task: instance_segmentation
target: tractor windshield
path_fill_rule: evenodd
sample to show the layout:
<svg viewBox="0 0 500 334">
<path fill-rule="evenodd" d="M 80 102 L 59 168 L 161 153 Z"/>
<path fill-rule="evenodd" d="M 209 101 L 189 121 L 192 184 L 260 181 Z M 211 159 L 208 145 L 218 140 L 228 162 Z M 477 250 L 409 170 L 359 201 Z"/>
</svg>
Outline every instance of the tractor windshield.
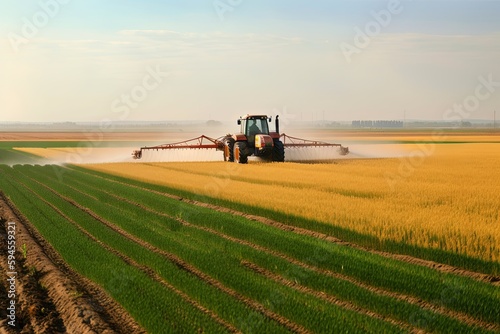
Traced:
<svg viewBox="0 0 500 334">
<path fill-rule="evenodd" d="M 246 130 L 247 136 L 252 137 L 256 135 L 257 134 L 269 134 L 268 124 L 267 122 L 267 118 L 258 118 L 254 119 L 248 119 L 247 122 L 246 126 L 247 126 Z"/>
</svg>

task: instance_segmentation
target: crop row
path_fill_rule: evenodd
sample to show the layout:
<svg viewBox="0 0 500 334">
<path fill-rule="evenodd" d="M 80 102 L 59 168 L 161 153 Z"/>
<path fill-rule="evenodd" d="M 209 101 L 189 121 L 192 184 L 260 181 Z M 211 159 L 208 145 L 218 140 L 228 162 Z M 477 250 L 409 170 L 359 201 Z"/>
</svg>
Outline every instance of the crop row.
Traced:
<svg viewBox="0 0 500 334">
<path fill-rule="evenodd" d="M 499 200 L 500 182 L 491 167 L 500 163 L 496 144 L 475 144 L 444 147 L 436 144 L 431 147 L 413 146 L 416 151 L 426 148 L 434 153 L 424 159 L 418 158 L 418 168 L 414 168 L 411 162 L 394 159 L 343 160 L 334 164 L 309 164 L 287 163 L 283 165 L 257 163 L 242 167 L 218 163 L 190 163 L 106 164 L 89 166 L 94 169 L 133 179 L 154 183 L 180 190 L 204 195 L 207 199 L 224 201 L 234 207 L 243 207 L 248 211 L 259 209 L 270 217 L 293 216 L 288 223 L 299 223 L 294 217 L 300 217 L 315 228 L 329 229 L 338 233 L 344 228 L 345 239 L 373 248 L 412 255 L 473 270 L 496 274 L 500 273 L 500 233 L 495 227 L 499 220 L 500 204 Z"/>
<path fill-rule="evenodd" d="M 354 330 L 366 330 L 395 331 L 394 327 L 373 318 L 361 315 L 356 312 L 348 311 L 324 301 L 315 299 L 280 284 L 274 283 L 241 265 L 240 251 L 233 243 L 220 244 L 213 239 L 213 235 L 202 233 L 197 237 L 194 231 L 187 231 L 183 228 L 179 229 L 178 223 L 171 220 L 148 217 L 140 213 L 135 213 L 145 224 L 137 224 L 137 217 L 130 217 L 134 212 L 118 212 L 104 203 L 100 206 L 90 196 L 86 198 L 72 189 L 73 194 L 82 205 L 92 204 L 92 209 L 104 219 L 108 219 L 129 232 L 142 238 L 159 249 L 173 253 L 187 262 L 192 264 L 230 289 L 262 305 L 269 304 L 269 296 L 278 295 L 284 297 L 279 304 L 274 304 L 272 311 L 305 327 L 320 331 L 327 331 L 342 323 L 343 328 Z M 239 317 L 240 325 L 249 326 L 249 321 L 258 326 L 263 326 L 267 320 L 258 316 L 259 312 L 242 312 Z M 187 293 L 192 293 L 192 289 L 184 287 Z M 85 201 L 94 201 L 90 203 Z"/>
<path fill-rule="evenodd" d="M 137 209 L 131 207 L 125 203 L 119 201 L 116 203 L 121 203 L 122 206 L 118 208 L 120 210 L 126 212 L 128 211 L 127 215 L 133 215 L 135 211 L 137 213 Z M 102 188 L 102 180 L 96 180 L 95 178 L 91 177 L 92 180 L 85 180 L 84 183 L 87 184 L 91 181 L 97 182 L 96 186 L 101 186 L 101 190 Z M 251 235 L 267 235 L 269 231 L 249 231 Z M 179 210 L 181 211 L 177 211 L 179 215 L 183 211 L 185 213 L 190 211 L 188 210 L 182 210 L 184 209 L 178 207 L 175 202 L 172 202 L 174 208 L 174 212 L 175 210 Z M 101 194 L 102 198 L 99 198 L 99 201 L 105 201 L 109 199 L 109 192 Z M 304 275 L 308 276 L 308 274 L 305 274 L 299 269 L 296 268 L 291 270 L 292 272 L 296 272 L 300 275 L 304 276 Z M 456 291 L 451 290 L 450 287 L 446 288 L 445 286 L 442 291 L 448 291 L 448 293 L 456 293 Z M 91 189 L 91 193 L 95 195 L 95 194 L 99 192 L 97 188 L 93 188 L 95 189 Z M 162 201 L 158 201 L 157 204 L 161 204 L 159 205 L 165 204 L 165 199 L 164 197 Z M 180 228 L 179 224 L 174 222 L 174 228 Z M 145 199 L 141 196 L 146 195 L 140 192 L 139 192 L 140 193 L 138 194 L 141 199 Z M 230 223 L 225 226 L 227 227 L 231 227 L 237 224 L 232 224 Z M 123 189 L 117 190 L 119 189 L 114 189 L 120 193 L 125 190 Z M 104 209 L 102 214 L 106 214 L 106 211 L 110 211 L 108 209 Z M 154 221 L 154 218 L 147 218 L 150 222 Z M 167 206 L 163 206 L 163 208 L 167 208 L 166 207 L 170 208 L 172 206 L 168 205 Z M 81 189 L 82 185 L 83 184 L 79 184 L 77 187 Z M 77 178 L 80 179 L 82 178 L 82 175 L 78 175 Z M 306 281 L 308 282 L 311 280 L 307 279 Z M 368 298 L 368 300 L 372 300 L 372 298 Z M 241 229 L 237 228 L 238 232 Z M 271 235 L 271 238 L 276 237 Z M 201 223 L 203 223 L 203 219 L 202 218 Z M 68 183 L 68 180 L 66 180 L 66 183 Z M 403 312 L 399 312 L 403 314 L 405 313 Z M 449 295 L 447 298 L 450 299 Z M 143 215 L 143 213 L 140 214 Z M 206 217 L 205 214 L 204 217 Z M 219 243 L 219 241 L 216 242 Z M 429 315 L 426 316 L 429 317 Z M 302 248 L 304 247 L 299 247 Z M 386 307 L 388 306 L 383 306 Z"/>
<path fill-rule="evenodd" d="M 109 176 L 98 179 L 94 177 L 99 174 L 82 172 L 77 178 L 90 185 L 93 181 L 96 187 L 105 180 L 114 180 L 105 187 L 115 193 L 126 195 L 126 197 L 148 205 L 158 211 L 167 212 L 174 216 L 183 213 L 191 223 L 203 225 L 241 239 L 248 240 L 252 242 L 286 254 L 306 263 L 313 262 L 319 267 L 353 277 L 370 285 L 409 295 L 440 304 L 445 303 L 447 307 L 470 314 L 475 317 L 496 322 L 500 321 L 498 315 L 494 310 L 499 302 L 499 289 L 493 286 L 450 274 L 443 274 L 430 269 L 392 260 L 358 250 L 337 245 L 313 238 L 295 235 L 239 217 L 224 215 L 209 209 L 197 207 L 168 198 L 156 192 L 157 186 L 144 184 Z M 127 210 L 128 204 L 120 209 Z"/>
<path fill-rule="evenodd" d="M 26 163 L 39 163 L 43 160 L 42 159 L 27 153 L 11 149 L 0 149 L 0 164 Z"/>
<path fill-rule="evenodd" d="M 1 187 L 10 197 L 51 245 L 58 251 L 66 262 L 77 271 L 105 288 L 108 293 L 127 309 L 136 320 L 153 332 L 181 330 L 191 332 L 204 328 L 214 332 L 224 330 L 207 316 L 187 303 L 176 294 L 162 287 L 159 283 L 151 281 L 148 276 L 136 268 L 127 264 L 117 256 L 107 251 L 99 244 L 89 239 L 48 204 L 48 202 L 64 210 L 66 204 L 35 183 L 17 179 L 19 176 L 2 167 L 2 171 L 10 177 L 2 178 Z M 91 220 L 82 212 L 76 210 L 68 214 L 81 223 L 86 222 L 92 224 Z M 184 319 L 180 323 L 177 319 Z M 94 222 L 95 227 L 99 226 Z"/>
<path fill-rule="evenodd" d="M 374 312 L 396 323 L 401 322 L 417 327 L 443 331 L 451 328 L 457 331 L 472 330 L 468 326 L 452 318 L 370 291 L 348 281 L 332 277 L 296 264 L 262 251 L 262 247 L 285 254 L 314 267 L 327 269 L 372 285 L 433 301 L 436 307 L 456 310 L 476 318 L 499 324 L 494 305 L 498 305 L 498 291 L 487 285 L 451 275 L 443 275 L 428 269 L 397 262 L 307 237 L 294 235 L 245 219 L 223 214 L 170 199 L 151 191 L 103 179 L 81 171 L 67 171 L 63 183 L 58 183 L 50 167 L 16 167 L 15 172 L 23 174 L 22 180 L 44 198 L 49 198 L 72 217 L 83 216 L 78 220 L 83 227 L 106 244 L 133 258 L 138 262 L 155 270 L 171 282 L 172 270 L 179 269 L 159 267 L 165 260 L 128 240 L 92 220 L 67 200 L 66 196 L 83 206 L 91 208 L 93 212 L 160 249 L 170 252 L 190 263 L 228 287 L 304 326 L 320 332 L 338 324 L 339 319 L 304 319 L 304 314 L 321 310 L 320 315 L 343 314 L 344 318 L 346 311 L 333 308 L 330 303 L 305 297 L 303 293 L 269 280 L 241 263 L 254 263 L 268 271 L 316 291 L 321 291 L 340 300 L 348 301 L 357 307 Z M 232 303 L 211 296 L 202 300 L 207 292 L 195 294 L 193 286 L 186 286 L 184 278 L 171 283 L 240 328 L 252 324 L 268 329 L 274 323 L 258 312 L 241 309 L 236 318 L 220 309 Z M 352 316 L 344 328 L 356 323 L 364 329 L 389 329 L 371 319 L 347 312 Z M 221 237 L 217 233 L 260 245 L 260 250 Z M 188 221 L 191 225 L 202 226 L 213 232 L 188 226 L 179 222 Z M 137 203 L 150 210 L 140 210 L 125 200 Z M 50 185 L 55 191 L 50 191 L 39 183 Z M 109 195 L 114 193 L 123 196 L 122 200 Z M 157 263 L 148 259 L 157 256 Z M 188 275 L 195 283 L 198 278 Z M 466 308 L 465 301 L 472 306 Z M 236 310 L 232 305 L 229 310 Z"/>
<path fill-rule="evenodd" d="M 41 185 L 36 182 L 32 182 L 24 178 L 22 182 L 26 182 L 28 187 L 24 190 L 31 189 L 42 198 L 49 199 L 50 203 L 55 203 L 58 208 L 62 208 L 64 210 L 71 210 L 70 205 L 68 207 L 68 202 L 58 199 L 54 197 L 55 195 Z M 245 318 L 250 315 L 257 316 L 258 314 L 254 312 L 248 312 L 248 310 L 245 312 L 241 312 L 239 317 L 236 319 L 232 319 L 242 322 L 242 325 L 247 326 L 251 325 L 258 328 L 264 326 L 265 332 L 280 332 L 280 328 L 274 328 L 277 326 L 268 326 L 269 319 L 261 318 L 257 318 L 258 322 L 255 324 L 253 317 Z M 364 324 L 367 326 L 366 322 L 370 323 L 370 318 L 364 320 L 355 313 L 352 314 L 353 318 L 345 317 L 345 313 L 340 311 L 342 310 L 337 310 L 337 313 L 341 314 L 347 322 L 348 321 L 345 327 L 353 326 L 353 328 L 360 328 L 359 326 Z M 120 276 L 115 275 L 115 279 L 121 280 L 122 279 L 117 277 L 126 277 L 125 279 L 127 283 L 125 287 L 127 291 L 127 295 L 129 289 L 134 289 L 137 282 L 135 276 L 131 276 L 125 271 L 120 269 L 119 274 Z M 186 322 L 196 324 L 199 322 L 192 322 L 189 317 L 175 316 L 169 313 L 168 317 L 173 321 L 182 322 L 182 323 Z M 148 314 L 151 307 L 148 302 L 137 303 L 138 307 L 144 311 L 142 312 Z M 163 297 L 165 301 L 173 302 L 177 309 L 178 307 L 178 303 L 177 301 L 167 298 L 166 299 L 164 295 L 160 295 L 156 298 L 161 298 Z M 74 212 L 69 212 L 69 216 L 70 215 L 76 218 L 85 213 L 76 211 Z M 91 225 L 95 226 L 95 222 L 89 222 L 88 217 L 83 217 L 79 220 L 82 224 L 86 221 Z M 119 236 L 115 234 L 106 241 L 112 243 L 114 238 L 115 239 L 119 238 Z M 221 303 L 215 303 L 221 307 L 229 307 L 223 300 Z M 162 321 L 166 314 L 157 318 L 156 322 Z M 99 257 L 94 257 L 90 257 L 94 259 L 92 263 L 100 261 Z M 336 313 L 330 309 L 327 315 L 331 316 Z M 192 287 L 185 287 L 190 294 L 193 291 Z M 389 327 L 383 325 L 381 331 L 387 331 Z M 65 228 L 60 227 L 60 231 L 64 232 L 70 224 Z M 119 248 L 125 251 L 129 245 Z M 111 294 L 115 297 L 112 292 L 117 293 L 111 286 Z M 73 248 L 78 248 L 78 243 L 72 245 Z M 330 321 L 334 320 L 338 321 L 340 317 L 330 319 Z M 94 266 L 87 266 L 92 272 Z M 150 328 L 147 329 L 151 329 L 151 325 L 147 321 L 145 322 Z M 131 306 L 130 303 L 124 303 L 124 306 Z M 105 266 L 109 272 L 112 267 Z M 209 302 L 214 304 L 214 300 L 210 299 Z M 271 290 L 266 291 L 269 293 L 274 290 L 270 287 Z M 85 249 L 81 248 L 79 254 L 81 251 L 85 252 Z M 131 311 L 132 315 L 136 316 L 138 315 Z M 62 252 L 63 254 L 68 251 L 65 249 Z M 136 252 L 129 254 L 135 256 Z M 121 303 L 124 301 L 122 297 L 122 300 L 118 299 Z M 376 326 L 368 326 L 371 328 L 376 328 Z M 204 328 L 210 332 L 209 327 Z M 105 235 L 104 231 L 100 231 L 104 233 L 98 235 Z M 178 280 L 183 283 L 184 285 L 184 280 Z M 91 275 L 92 280 L 96 278 Z M 141 262 L 141 257 L 137 259 Z M 302 310 L 296 310 L 296 312 L 300 312 Z M 195 312 L 193 316 L 198 316 Z M 89 274 L 89 271 L 83 274 Z M 149 319 L 151 320 L 151 315 L 149 315 Z M 68 258 L 67 261 L 72 263 Z M 93 246 L 89 248 L 95 249 Z M 16 175 L 10 175 L 14 177 Z M 106 231 L 109 233 L 112 231 Z M 176 271 L 179 271 L 178 267 Z M 281 289 L 275 289 L 278 291 Z M 118 291 L 124 293 L 124 291 Z M 248 323 L 249 320 L 252 323 Z M 358 324 L 355 327 L 354 324 Z M 43 229 L 41 232 L 44 233 Z M 18 180 L 18 185 L 20 183 Z M 48 240 L 51 242 L 53 240 Z M 204 294 L 199 294 L 202 296 Z M 186 312 L 189 314 L 191 312 Z M 106 283 L 104 286 L 106 287 Z"/>
</svg>

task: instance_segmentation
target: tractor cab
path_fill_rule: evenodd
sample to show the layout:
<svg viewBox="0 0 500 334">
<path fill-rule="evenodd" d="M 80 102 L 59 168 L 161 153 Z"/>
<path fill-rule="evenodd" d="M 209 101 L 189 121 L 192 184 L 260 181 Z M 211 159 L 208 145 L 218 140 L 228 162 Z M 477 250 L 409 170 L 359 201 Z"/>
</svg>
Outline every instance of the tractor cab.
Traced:
<svg viewBox="0 0 500 334">
<path fill-rule="evenodd" d="M 284 145 L 280 140 L 278 115 L 276 118 L 276 132 L 270 132 L 268 122 L 271 122 L 272 118 L 265 115 L 247 115 L 241 117 L 237 120 L 237 124 L 240 125 L 240 133 L 227 135 L 224 140 L 224 158 L 228 161 L 233 161 L 241 163 L 247 163 L 248 156 L 255 156 L 274 161 L 284 161 Z"/>
<path fill-rule="evenodd" d="M 246 135 L 249 141 L 254 141 L 255 135 L 260 134 L 269 135 L 269 130 L 268 123 L 272 119 L 264 115 L 246 115 L 238 120 L 238 123 L 241 127 L 241 133 Z"/>
</svg>

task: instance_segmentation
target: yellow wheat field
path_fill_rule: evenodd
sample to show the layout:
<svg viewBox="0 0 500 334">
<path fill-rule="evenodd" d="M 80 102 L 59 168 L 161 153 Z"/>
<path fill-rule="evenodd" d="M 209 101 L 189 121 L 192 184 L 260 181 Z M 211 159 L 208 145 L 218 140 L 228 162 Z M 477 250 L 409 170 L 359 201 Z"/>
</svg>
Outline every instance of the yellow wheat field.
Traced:
<svg viewBox="0 0 500 334">
<path fill-rule="evenodd" d="M 110 164 L 85 165 L 89 168 L 135 179 L 182 189 L 205 196 L 216 197 L 314 219 L 376 236 L 383 240 L 403 241 L 415 245 L 442 249 L 491 261 L 500 261 L 500 144 L 439 144 L 411 145 L 408 157 L 387 159 L 343 160 L 333 164 L 268 163 L 251 163 L 247 165 L 220 162 L 190 163 Z"/>
</svg>

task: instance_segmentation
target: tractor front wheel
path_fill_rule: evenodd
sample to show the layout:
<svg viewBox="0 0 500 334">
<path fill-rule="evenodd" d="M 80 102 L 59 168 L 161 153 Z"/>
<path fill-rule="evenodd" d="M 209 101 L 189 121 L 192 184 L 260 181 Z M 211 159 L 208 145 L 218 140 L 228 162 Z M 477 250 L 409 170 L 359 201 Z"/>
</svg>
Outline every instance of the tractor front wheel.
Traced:
<svg viewBox="0 0 500 334">
<path fill-rule="evenodd" d="M 245 142 L 236 142 L 234 146 L 234 161 L 241 164 L 245 164 L 248 162 L 248 158 L 246 154 L 247 146 Z"/>
</svg>

